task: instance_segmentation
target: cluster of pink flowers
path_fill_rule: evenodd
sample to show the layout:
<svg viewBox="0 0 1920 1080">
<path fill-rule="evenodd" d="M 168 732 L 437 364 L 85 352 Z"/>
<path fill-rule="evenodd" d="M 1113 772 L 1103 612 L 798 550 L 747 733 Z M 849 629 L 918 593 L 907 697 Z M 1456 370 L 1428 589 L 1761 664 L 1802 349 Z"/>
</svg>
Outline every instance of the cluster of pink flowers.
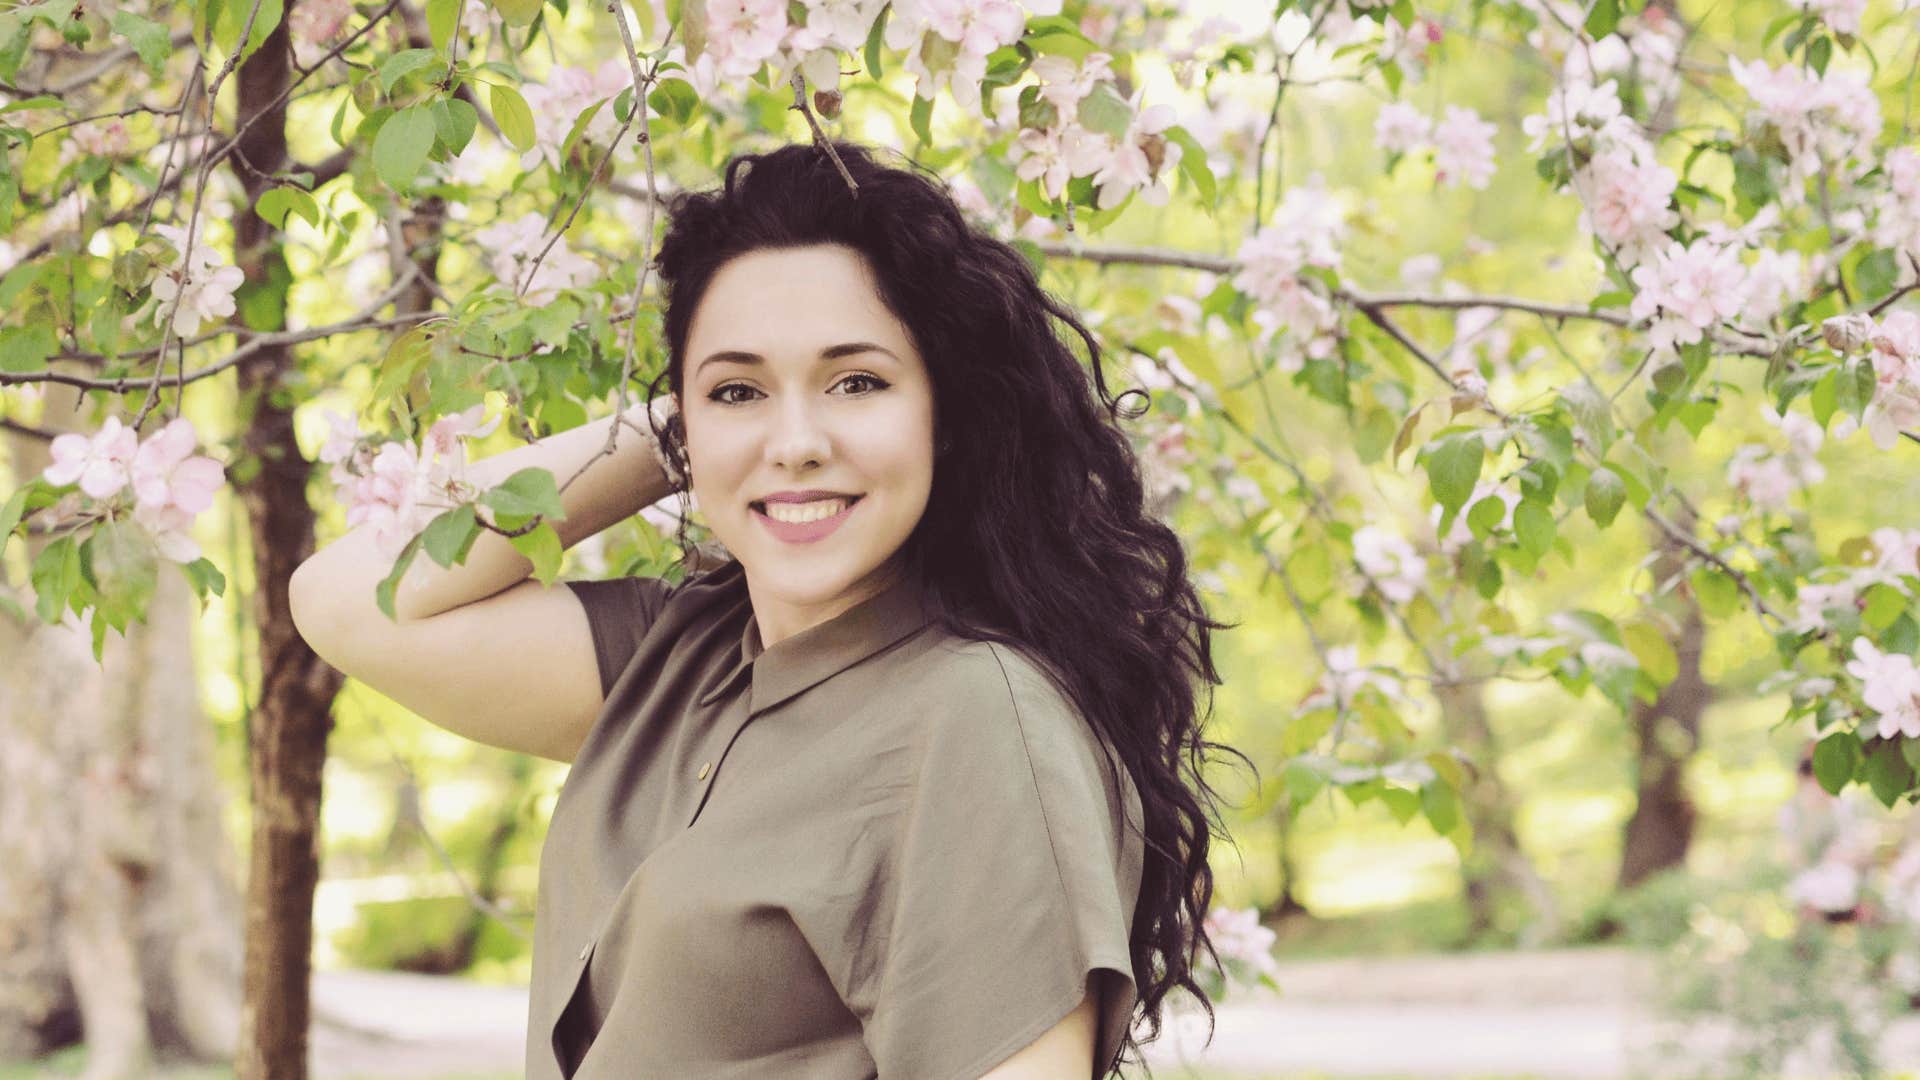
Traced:
<svg viewBox="0 0 1920 1080">
<path fill-rule="evenodd" d="M 1883 583 L 1905 591 L 1901 576 L 1920 576 L 1920 529 L 1880 528 L 1873 530 L 1870 536 L 1875 555 L 1873 564 L 1845 569 L 1841 579 L 1805 583 L 1797 591 L 1795 617 L 1791 624 L 1795 632 L 1805 632 L 1830 626 L 1827 609 L 1858 609 L 1860 595 L 1873 584 Z"/>
<path fill-rule="evenodd" d="M 1295 715 L 1302 715 L 1320 708 L 1348 709 L 1365 691 L 1371 690 L 1387 701 L 1405 700 L 1400 680 L 1394 676 L 1359 663 L 1357 645 L 1346 644 L 1329 647 L 1326 658 L 1327 671 L 1295 707 Z"/>
<path fill-rule="evenodd" d="M 1889 449 L 1898 441 L 1901 431 L 1920 428 L 1920 315 L 1906 308 L 1889 312 L 1868 332 L 1867 343 L 1876 375 L 1876 390 L 1863 415 L 1863 421 L 1878 449 Z"/>
<path fill-rule="evenodd" d="M 1498 127 L 1482 119 L 1476 110 L 1449 104 L 1440 123 L 1434 124 L 1409 103 L 1395 101 L 1384 105 L 1376 116 L 1374 131 L 1376 144 L 1391 154 L 1412 153 L 1430 149 L 1438 183 L 1460 185 L 1484 190 L 1496 169 L 1496 155 L 1493 139 Z"/>
<path fill-rule="evenodd" d="M 78 483 L 81 493 L 102 503 L 131 488 L 134 499 L 133 519 L 151 535 L 160 554 L 171 560 L 185 564 L 200 558 L 200 550 L 190 531 L 195 517 L 212 506 L 215 491 L 225 483 L 223 467 L 214 459 L 194 454 L 198 439 L 193 423 L 184 417 L 174 419 L 143 441 L 116 416 L 110 416 L 93 436 L 65 432 L 49 444 L 53 463 L 43 470 L 43 479 L 56 486 Z"/>
<path fill-rule="evenodd" d="M 331 467 L 329 475 L 336 487 L 336 497 L 347 510 L 346 524 L 350 528 L 371 522 L 376 546 L 391 559 L 441 511 L 475 494 L 467 482 L 464 438 L 488 435 L 501 422 L 498 416 L 481 427 L 484 405 L 477 404 L 461 412 L 440 418 L 431 426 L 420 447 L 402 440 L 389 440 L 376 446 L 360 432 L 355 418 L 328 409 L 331 434 L 317 456 Z M 477 510 L 483 520 L 490 520 L 490 511 L 482 504 Z"/>
<path fill-rule="evenodd" d="M 1276 932 L 1261 925 L 1257 908 L 1233 909 L 1212 906 L 1203 920 L 1203 926 L 1216 953 L 1222 962 L 1240 965 L 1251 971 L 1256 979 L 1261 975 L 1277 977 L 1279 970 L 1272 950 L 1277 937 Z M 1233 972 L 1223 970 L 1223 975 L 1233 976 Z"/>
<path fill-rule="evenodd" d="M 152 283 L 151 291 L 158 303 L 154 319 L 155 323 L 165 323 L 171 314 L 173 332 L 184 337 L 196 333 L 204 322 L 224 320 L 235 313 L 234 291 L 244 282 L 244 274 L 239 268 L 222 263 L 219 253 L 197 236 L 189 238 L 184 227 L 163 224 L 153 227 L 181 256 L 178 262 L 161 270 Z"/>
<path fill-rule="evenodd" d="M 1253 319 L 1263 329 L 1255 343 L 1264 352 L 1279 335 L 1283 349 L 1279 362 L 1282 370 L 1299 370 L 1306 357 L 1320 358 L 1331 354 L 1339 321 L 1329 298 L 1313 287 L 1302 272 L 1313 266 L 1337 271 L 1340 263 L 1339 244 L 1345 234 L 1345 211 L 1317 177 L 1312 185 L 1290 189 L 1274 211 L 1272 221 L 1242 243 L 1236 255 L 1240 265 L 1232 279 L 1233 286 L 1256 301 Z"/>
<path fill-rule="evenodd" d="M 534 117 L 534 145 L 521 157 L 522 168 L 533 169 L 544 159 L 556 166 L 560 164 L 560 148 L 580 113 L 597 102 L 612 98 L 632 85 L 630 66 L 623 56 L 610 57 L 593 69 L 569 66 L 555 68 L 543 83 L 528 83 L 523 88 L 523 95 Z M 599 109 L 587 126 L 584 137 L 603 145 L 610 140 L 619 125 L 609 104 Z"/>
<path fill-rule="evenodd" d="M 1685 246 L 1672 240 L 1650 260 L 1632 269 L 1630 277 L 1637 289 L 1629 311 L 1634 319 L 1653 318 L 1648 337 L 1657 353 L 1671 355 L 1675 345 L 1699 342 L 1710 328 L 1739 314 L 1748 292 L 1747 267 L 1741 262 L 1739 249 L 1702 237 Z"/>
<path fill-rule="evenodd" d="M 546 221 L 539 213 L 530 211 L 517 219 L 498 222 L 475 233 L 475 241 L 488 255 L 490 268 L 502 285 L 510 289 L 519 289 L 528 267 L 547 243 Z M 553 238 L 553 245 L 525 284 L 524 300 L 536 306 L 550 302 L 561 289 L 583 287 L 595 278 L 597 270 L 591 261 L 571 250 L 564 235 Z"/>
<path fill-rule="evenodd" d="M 1889 151 L 1882 162 L 1887 180 L 1887 191 L 1876 201 L 1872 239 L 1877 245 L 1900 253 L 1899 267 L 1903 284 L 1914 280 L 1914 271 L 1908 260 L 1920 260 L 1920 147 L 1902 146 Z"/>
<path fill-rule="evenodd" d="M 1675 172 L 1658 162 L 1654 149 L 1635 122 L 1624 115 L 1614 79 L 1595 84 L 1571 74 L 1548 97 L 1544 113 L 1525 116 L 1521 129 L 1530 136 L 1529 151 L 1537 153 L 1550 144 L 1566 143 L 1585 149 L 1590 156 L 1571 173 L 1570 186 L 1582 203 L 1581 226 L 1595 234 L 1625 268 L 1635 267 L 1668 241 L 1666 233 L 1681 220 L 1670 204 L 1679 181 Z"/>
<path fill-rule="evenodd" d="M 1728 61 L 1734 79 L 1747 91 L 1755 106 L 1751 119 L 1758 124 L 1774 128 L 1786 150 L 1792 184 L 1783 185 L 1779 200 L 1790 208 L 1805 203 L 1804 181 L 1823 171 L 1838 181 L 1849 182 L 1873 165 L 1873 145 L 1883 125 L 1879 102 L 1864 73 L 1831 68 L 1823 75 L 1789 62 L 1776 69 L 1759 60 L 1744 64 L 1735 56 Z"/>
<path fill-rule="evenodd" d="M 1355 562 L 1390 602 L 1408 603 L 1425 583 L 1426 561 L 1406 539 L 1382 527 L 1367 524 L 1355 531 L 1352 540 Z"/>
<path fill-rule="evenodd" d="M 1796 7 L 1812 12 L 1835 32 L 1852 35 L 1860 34 L 1861 19 L 1866 7 L 1866 0 L 1795 0 Z"/>
<path fill-rule="evenodd" d="M 1165 180 L 1178 166 L 1184 149 L 1161 134 L 1177 119 L 1171 105 L 1142 106 L 1143 91 L 1134 95 L 1130 122 L 1120 138 L 1082 128 L 1076 119 L 1080 104 L 1101 82 L 1111 82 L 1110 54 L 1095 51 L 1078 63 L 1060 56 L 1041 56 L 1032 66 L 1043 99 L 1054 106 L 1059 120 L 1045 128 L 1020 130 L 1008 154 L 1023 180 L 1039 180 L 1051 198 L 1058 198 L 1072 177 L 1090 175 L 1098 190 L 1096 206 L 1109 209 L 1137 190 L 1149 205 L 1165 205 L 1171 195 Z"/>
<path fill-rule="evenodd" d="M 1730 485 L 1759 509 L 1784 510 L 1795 492 L 1824 481 L 1826 470 L 1816 457 L 1826 435 L 1820 425 L 1804 414 L 1790 411 L 1784 417 L 1767 405 L 1762 407 L 1763 416 L 1787 435 L 1788 449 L 1780 452 L 1764 443 L 1749 443 L 1737 448 L 1730 461 L 1727 472 Z"/>
<path fill-rule="evenodd" d="M 1856 658 L 1846 664 L 1846 671 L 1862 681 L 1862 701 L 1878 714 L 1877 732 L 1883 739 L 1903 735 L 1909 738 L 1920 738 L 1920 672 L 1910 655 L 1899 653 L 1883 653 L 1868 638 L 1860 637 L 1853 642 L 1852 655 Z"/>
</svg>

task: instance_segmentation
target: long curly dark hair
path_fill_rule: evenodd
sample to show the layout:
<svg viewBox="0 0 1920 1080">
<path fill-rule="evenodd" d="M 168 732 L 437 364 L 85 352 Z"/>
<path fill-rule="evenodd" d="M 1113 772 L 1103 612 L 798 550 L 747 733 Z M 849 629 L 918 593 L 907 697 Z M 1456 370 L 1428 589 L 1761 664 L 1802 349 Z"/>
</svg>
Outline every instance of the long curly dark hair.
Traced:
<svg viewBox="0 0 1920 1080">
<path fill-rule="evenodd" d="M 1146 1018 L 1149 1042 L 1161 1034 L 1161 999 L 1177 986 L 1199 998 L 1212 1024 L 1213 1006 L 1192 973 L 1201 946 L 1219 963 L 1203 922 L 1214 892 L 1208 847 L 1219 816 L 1202 770 L 1209 748 L 1237 750 L 1203 739 L 1195 681 L 1206 685 L 1207 713 L 1220 677 L 1212 661 L 1210 632 L 1239 625 L 1209 619 L 1190 576 L 1179 536 L 1145 509 L 1139 460 L 1118 421 L 1124 414 L 1105 388 L 1099 343 L 1068 305 L 1048 294 L 1019 250 L 969 225 L 937 173 L 882 164 L 861 145 L 835 140 L 831 145 L 857 185 L 857 195 L 818 143 L 732 157 L 719 190 L 677 192 L 668 202 L 669 225 L 658 255 L 669 358 L 664 375 L 680 394 L 687 338 L 695 309 L 715 274 L 729 260 L 756 249 L 839 243 L 863 253 L 888 308 L 909 330 L 930 374 L 944 450 L 936 455 L 929 505 L 903 547 L 908 567 L 923 574 L 937 622 L 958 637 L 1016 645 L 1054 671 L 1082 713 L 1120 756 L 1144 803 L 1146 860 L 1129 944 L 1140 1013 Z M 1049 315 L 1076 333 L 1091 357 L 1084 366 L 1055 331 Z M 668 450 L 685 467 L 684 434 L 677 417 L 665 433 Z M 1119 1055 L 1122 1062 L 1142 1062 L 1131 1029 Z M 681 514 L 682 562 L 692 554 Z"/>
</svg>

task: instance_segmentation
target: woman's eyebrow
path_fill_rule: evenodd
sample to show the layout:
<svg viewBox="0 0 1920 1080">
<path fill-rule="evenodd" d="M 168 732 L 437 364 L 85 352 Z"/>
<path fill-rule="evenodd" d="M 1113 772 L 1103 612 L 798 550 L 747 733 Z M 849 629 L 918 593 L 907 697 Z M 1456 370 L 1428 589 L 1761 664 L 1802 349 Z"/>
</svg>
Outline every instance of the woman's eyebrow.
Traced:
<svg viewBox="0 0 1920 1080">
<path fill-rule="evenodd" d="M 819 352 L 816 362 L 823 362 L 847 356 L 877 351 L 895 360 L 899 359 L 893 352 L 878 344 L 867 342 L 850 342 L 830 346 Z M 720 350 L 709 355 L 696 367 L 696 374 L 710 364 L 716 362 L 735 363 L 747 365 L 760 365 L 765 363 L 765 357 L 751 352 L 736 350 Z"/>
</svg>

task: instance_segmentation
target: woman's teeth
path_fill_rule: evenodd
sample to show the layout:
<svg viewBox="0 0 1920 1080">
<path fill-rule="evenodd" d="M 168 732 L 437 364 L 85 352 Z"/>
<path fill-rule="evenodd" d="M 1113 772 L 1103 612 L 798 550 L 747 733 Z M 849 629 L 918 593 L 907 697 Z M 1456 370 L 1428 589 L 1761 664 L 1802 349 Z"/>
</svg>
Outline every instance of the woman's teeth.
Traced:
<svg viewBox="0 0 1920 1080">
<path fill-rule="evenodd" d="M 800 503 L 764 503 L 766 516 L 784 523 L 806 523 L 832 517 L 846 509 L 852 501 L 843 497 Z"/>
</svg>

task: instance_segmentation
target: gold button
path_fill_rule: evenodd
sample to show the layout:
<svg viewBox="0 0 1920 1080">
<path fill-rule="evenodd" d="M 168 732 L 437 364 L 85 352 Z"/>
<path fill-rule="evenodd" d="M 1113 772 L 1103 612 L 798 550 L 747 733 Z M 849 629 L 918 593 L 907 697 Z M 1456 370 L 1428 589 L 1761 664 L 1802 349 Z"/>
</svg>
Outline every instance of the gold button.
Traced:
<svg viewBox="0 0 1920 1080">
<path fill-rule="evenodd" d="M 712 764 L 709 762 L 703 764 L 696 778 L 703 781 L 708 775 Z"/>
</svg>

